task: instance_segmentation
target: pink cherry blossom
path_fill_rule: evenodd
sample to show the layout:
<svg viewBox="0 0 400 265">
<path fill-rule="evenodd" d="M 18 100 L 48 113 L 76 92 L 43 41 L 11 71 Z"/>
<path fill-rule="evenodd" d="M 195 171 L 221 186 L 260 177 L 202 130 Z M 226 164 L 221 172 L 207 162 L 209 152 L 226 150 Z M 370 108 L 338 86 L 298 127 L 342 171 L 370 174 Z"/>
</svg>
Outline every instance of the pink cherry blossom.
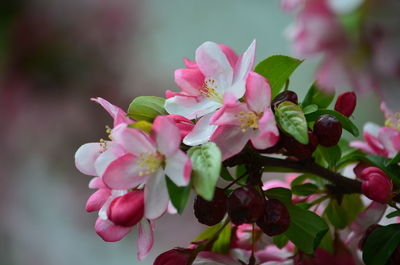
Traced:
<svg viewBox="0 0 400 265">
<path fill-rule="evenodd" d="M 210 125 L 209 121 L 213 112 L 222 107 L 225 94 L 229 93 L 237 98 L 241 98 L 245 92 L 247 75 L 253 67 L 255 54 L 255 40 L 239 59 L 234 51 L 225 45 L 219 45 L 213 42 L 204 42 L 196 51 L 196 61 L 192 62 L 186 59 L 185 62 L 188 68 L 175 70 L 175 81 L 182 91 L 178 93 L 167 91 L 166 95 L 167 97 L 165 108 L 171 114 L 177 114 L 185 117 L 189 119 L 196 119 L 200 118 L 195 127 L 184 139 L 184 143 L 191 146 L 200 144 L 207 141 L 216 128 L 216 125 Z"/>
<path fill-rule="evenodd" d="M 366 142 L 358 141 L 354 141 L 350 143 L 350 146 L 360 149 L 367 153 L 373 154 L 385 157 L 392 158 L 400 151 L 400 132 L 397 128 L 387 127 L 380 127 L 373 123 L 367 123 L 364 127 L 364 131 L 363 135 Z"/>
<path fill-rule="evenodd" d="M 154 121 L 151 135 L 148 135 L 141 130 L 129 128 L 123 124 L 119 125 L 112 131 L 111 136 L 114 142 L 124 147 L 127 153 L 110 163 L 103 175 L 103 179 L 106 185 L 113 189 L 129 189 L 144 185 L 145 213 L 146 218 L 151 219 L 155 219 L 159 217 L 167 210 L 169 203 L 169 198 L 166 183 L 165 174 L 178 186 L 187 186 L 190 180 L 191 168 L 191 160 L 184 152 L 179 149 L 181 141 L 181 135 L 179 129 L 171 119 L 165 116 L 158 116 Z"/>
<path fill-rule="evenodd" d="M 275 122 L 275 118 L 270 107 L 271 99 L 271 89 L 265 78 L 255 72 L 250 72 L 247 78 L 246 87 L 246 95 L 245 93 L 246 102 L 237 102 L 236 98 L 230 95 L 225 96 L 224 105 L 211 118 L 210 123 L 219 126 L 210 139 L 210 140 L 216 143 L 221 150 L 222 156 L 224 160 L 240 152 L 249 140 L 250 140 L 255 148 L 260 149 L 265 149 L 276 144 L 279 138 L 279 133 Z"/>
</svg>

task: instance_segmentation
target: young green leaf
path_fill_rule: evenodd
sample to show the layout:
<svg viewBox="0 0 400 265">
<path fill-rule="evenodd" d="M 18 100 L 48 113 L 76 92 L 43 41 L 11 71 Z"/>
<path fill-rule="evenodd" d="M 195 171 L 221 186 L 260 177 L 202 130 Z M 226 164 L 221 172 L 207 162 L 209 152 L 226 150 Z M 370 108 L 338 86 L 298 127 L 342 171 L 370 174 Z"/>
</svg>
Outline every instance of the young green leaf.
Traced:
<svg viewBox="0 0 400 265">
<path fill-rule="evenodd" d="M 395 250 L 400 244 L 400 224 L 393 224 L 391 225 L 385 226 L 375 229 L 368 237 L 364 245 L 363 252 L 363 260 L 366 265 L 385 265 L 388 261 Z"/>
<path fill-rule="evenodd" d="M 183 211 L 185 207 L 189 197 L 191 190 L 191 184 L 188 184 L 190 185 L 184 187 L 180 187 L 178 186 L 167 177 L 166 180 L 167 187 L 169 196 L 173 205 L 177 210 L 180 215 Z"/>
<path fill-rule="evenodd" d="M 191 147 L 187 153 L 192 161 L 192 179 L 194 188 L 198 194 L 207 200 L 212 200 L 214 194 L 214 190 L 220 173 L 221 163 L 221 152 L 215 143 L 209 142 L 199 146 Z"/>
<path fill-rule="evenodd" d="M 152 122 L 156 116 L 161 115 L 166 115 L 168 114 L 164 108 L 165 100 L 166 99 L 158 97 L 152 96 L 139 96 L 134 99 L 129 106 L 127 116 L 137 121 L 145 121 Z"/>
<path fill-rule="evenodd" d="M 398 152 L 392 159 L 386 162 L 385 163 L 386 166 L 394 165 L 400 163 L 400 152 Z"/>
<path fill-rule="evenodd" d="M 309 114 L 314 112 L 318 110 L 318 105 L 314 104 L 309 104 L 311 105 L 308 105 L 305 107 L 303 109 L 304 114 Z"/>
<path fill-rule="evenodd" d="M 280 249 L 281 249 L 285 246 L 286 246 L 288 242 L 288 238 L 283 234 L 279 234 L 281 235 L 273 236 L 273 243 Z"/>
<path fill-rule="evenodd" d="M 286 82 L 294 71 L 302 62 L 302 61 L 294 58 L 282 55 L 275 55 L 269 57 L 262 61 L 256 66 L 254 71 L 262 75 L 268 80 L 272 90 L 272 98 L 279 94 L 283 87 Z"/>
<path fill-rule="evenodd" d="M 304 108 L 307 106 L 314 104 L 318 106 L 320 108 L 326 108 L 330 105 L 334 98 L 335 94 L 336 93 L 328 93 L 320 89 L 316 84 L 317 83 L 313 83 L 313 84 L 308 91 L 302 103 L 302 107 Z"/>
<path fill-rule="evenodd" d="M 400 211 L 396 210 L 397 211 L 394 211 L 386 215 L 386 218 L 390 218 L 388 219 L 395 217 L 400 216 Z"/>
<path fill-rule="evenodd" d="M 339 146 L 337 145 L 330 147 L 325 147 L 321 145 L 320 144 L 317 148 L 317 154 L 318 154 L 326 161 L 330 168 L 331 168 L 335 167 L 337 162 L 340 160 L 341 156 L 341 150 Z"/>
<path fill-rule="evenodd" d="M 288 134 L 295 138 L 298 141 L 303 144 L 308 144 L 309 141 L 308 136 L 308 129 L 307 122 L 303 113 L 299 105 L 293 103 L 289 101 L 287 101 L 280 104 L 276 110 L 275 113 L 279 127 Z"/>
<path fill-rule="evenodd" d="M 234 179 L 231 175 L 229 171 L 224 167 L 221 167 L 221 171 L 220 174 L 223 179 L 229 181 L 233 181 Z"/>
<path fill-rule="evenodd" d="M 342 229 L 346 227 L 347 223 L 347 213 L 345 209 L 339 205 L 336 199 L 331 199 L 329 203 L 327 208 L 325 210 L 325 214 L 330 222 L 335 228 Z"/>
<path fill-rule="evenodd" d="M 272 188 L 265 191 L 264 190 L 264 194 L 269 198 L 272 198 L 280 200 L 280 201 L 290 203 L 291 201 L 292 194 L 290 190 L 285 188 L 281 188 L 277 187 L 279 188 Z"/>
<path fill-rule="evenodd" d="M 304 183 L 306 184 L 297 185 L 293 186 L 292 189 L 293 194 L 299 195 L 302 196 L 307 196 L 313 194 L 317 192 L 319 188 L 315 184 L 309 183 Z"/>
<path fill-rule="evenodd" d="M 208 227 L 201 233 L 195 238 L 194 242 L 197 242 L 205 240 L 212 239 L 215 235 L 220 229 L 222 224 L 222 222 L 219 223 L 213 226 Z"/>
<path fill-rule="evenodd" d="M 351 133 L 355 137 L 359 136 L 359 131 L 355 124 L 348 118 L 340 113 L 332 110 L 322 109 L 320 109 L 312 113 L 306 115 L 306 118 L 308 122 L 314 121 L 318 119 L 321 115 L 328 114 L 336 117 L 340 122 L 343 128 L 344 129 Z"/>
<path fill-rule="evenodd" d="M 226 253 L 229 251 L 230 247 L 231 236 L 232 228 L 230 224 L 227 224 L 222 230 L 218 236 L 217 240 L 214 243 L 212 247 L 212 252 L 225 254 Z"/>
</svg>

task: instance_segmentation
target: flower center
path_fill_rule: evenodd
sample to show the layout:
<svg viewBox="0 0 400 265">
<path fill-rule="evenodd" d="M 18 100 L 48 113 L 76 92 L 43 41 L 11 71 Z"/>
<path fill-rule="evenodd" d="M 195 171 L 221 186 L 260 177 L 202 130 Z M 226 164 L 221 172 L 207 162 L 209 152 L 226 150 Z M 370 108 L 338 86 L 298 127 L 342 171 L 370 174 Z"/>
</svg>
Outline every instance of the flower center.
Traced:
<svg viewBox="0 0 400 265">
<path fill-rule="evenodd" d="M 200 93 L 205 97 L 211 100 L 218 102 L 222 104 L 223 103 L 223 99 L 222 97 L 217 91 L 218 86 L 217 85 L 214 79 L 208 78 L 206 78 L 203 84 L 201 90 L 200 88 Z"/>
<path fill-rule="evenodd" d="M 255 115 L 257 114 L 253 112 L 241 112 L 235 116 L 239 119 L 241 130 L 242 132 L 246 132 L 249 128 L 254 130 L 259 128 L 259 116 Z"/>
<path fill-rule="evenodd" d="M 138 162 L 139 167 L 143 168 L 143 170 L 139 172 L 139 176 L 147 175 L 155 173 L 162 165 L 163 161 L 164 163 L 164 158 L 161 154 L 157 153 L 141 153 L 139 156 L 138 160 L 137 164 Z"/>
<path fill-rule="evenodd" d="M 102 150 L 98 151 L 101 153 L 105 152 L 108 148 L 108 141 L 103 139 L 102 137 L 99 141 L 100 143 L 101 148 L 102 146 Z M 112 130 L 107 124 L 105 127 L 106 131 L 106 133 L 109 139 L 112 140 L 111 138 L 111 134 Z"/>
<path fill-rule="evenodd" d="M 396 128 L 394 129 L 400 130 L 400 113 L 398 112 L 394 114 L 389 116 L 389 118 L 385 121 L 384 125 L 387 127 Z"/>
</svg>

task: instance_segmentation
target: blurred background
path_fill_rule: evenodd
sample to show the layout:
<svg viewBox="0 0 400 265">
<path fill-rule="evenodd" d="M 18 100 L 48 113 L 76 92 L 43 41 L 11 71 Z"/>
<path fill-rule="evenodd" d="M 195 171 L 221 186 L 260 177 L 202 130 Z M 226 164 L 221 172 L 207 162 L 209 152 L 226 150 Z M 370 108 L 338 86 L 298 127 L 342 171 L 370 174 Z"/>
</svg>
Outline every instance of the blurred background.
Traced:
<svg viewBox="0 0 400 265">
<path fill-rule="evenodd" d="M 87 188 L 90 177 L 83 175 L 75 169 L 73 158 L 75 152 L 81 144 L 97 141 L 105 136 L 104 126 L 112 123 L 111 118 L 96 104 L 89 101 L 90 97 L 103 97 L 126 110 L 132 98 L 141 95 L 163 96 L 165 89 L 177 89 L 173 79 L 173 70 L 183 67 L 182 58 L 187 57 L 193 59 L 195 50 L 201 43 L 208 40 L 228 44 L 240 53 L 246 49 L 253 39 L 257 39 L 257 61 L 274 54 L 291 54 L 290 45 L 284 33 L 291 21 L 290 17 L 281 11 L 278 0 L 98 0 L 2 0 L 0 4 L 0 117 L 1 123 L 0 182 L 1 192 L 0 209 L 2 213 L 0 220 L 0 264 L 9 265 L 132 264 L 150 265 L 157 255 L 175 246 L 185 246 L 204 228 L 195 222 L 191 206 L 188 206 L 184 216 L 166 216 L 157 222 L 155 246 L 150 256 L 143 262 L 136 261 L 136 233 L 131 234 L 119 243 L 105 243 L 95 234 L 93 226 L 97 215 L 85 213 L 85 204 L 92 191 Z M 355 122 L 361 127 L 368 119 L 382 124 L 383 118 L 378 111 L 378 104 L 372 94 L 361 99 L 354 115 Z M 293 75 L 290 89 L 297 91 L 301 98 L 312 82 L 317 61 L 306 61 Z"/>
</svg>

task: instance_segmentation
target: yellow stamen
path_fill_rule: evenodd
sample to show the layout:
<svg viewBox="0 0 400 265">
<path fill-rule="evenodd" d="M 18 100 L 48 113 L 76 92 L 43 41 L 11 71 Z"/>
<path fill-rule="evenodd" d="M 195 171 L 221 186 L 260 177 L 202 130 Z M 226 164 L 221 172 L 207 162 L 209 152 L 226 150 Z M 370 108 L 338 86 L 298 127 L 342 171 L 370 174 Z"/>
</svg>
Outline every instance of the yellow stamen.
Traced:
<svg viewBox="0 0 400 265">
<path fill-rule="evenodd" d="M 241 112 L 235 116 L 240 119 L 239 120 L 241 129 L 242 132 L 246 132 L 249 128 L 254 130 L 259 128 L 259 117 L 256 113 L 252 112 Z"/>
<path fill-rule="evenodd" d="M 155 173 L 162 165 L 164 158 L 161 154 L 157 153 L 142 153 L 139 155 L 138 162 L 138 166 L 142 168 L 144 168 L 144 170 L 139 172 L 139 176 L 147 175 Z"/>
<path fill-rule="evenodd" d="M 386 127 L 390 127 L 395 129 L 400 130 L 400 114 L 398 111 L 397 113 L 390 115 L 388 119 L 386 120 L 384 124 Z"/>
<path fill-rule="evenodd" d="M 200 91 L 200 92 L 203 96 L 208 98 L 211 100 L 221 103 L 223 103 L 223 99 L 222 97 L 217 91 L 218 86 L 216 84 L 215 80 L 208 78 L 204 81 L 204 83 Z"/>
</svg>

